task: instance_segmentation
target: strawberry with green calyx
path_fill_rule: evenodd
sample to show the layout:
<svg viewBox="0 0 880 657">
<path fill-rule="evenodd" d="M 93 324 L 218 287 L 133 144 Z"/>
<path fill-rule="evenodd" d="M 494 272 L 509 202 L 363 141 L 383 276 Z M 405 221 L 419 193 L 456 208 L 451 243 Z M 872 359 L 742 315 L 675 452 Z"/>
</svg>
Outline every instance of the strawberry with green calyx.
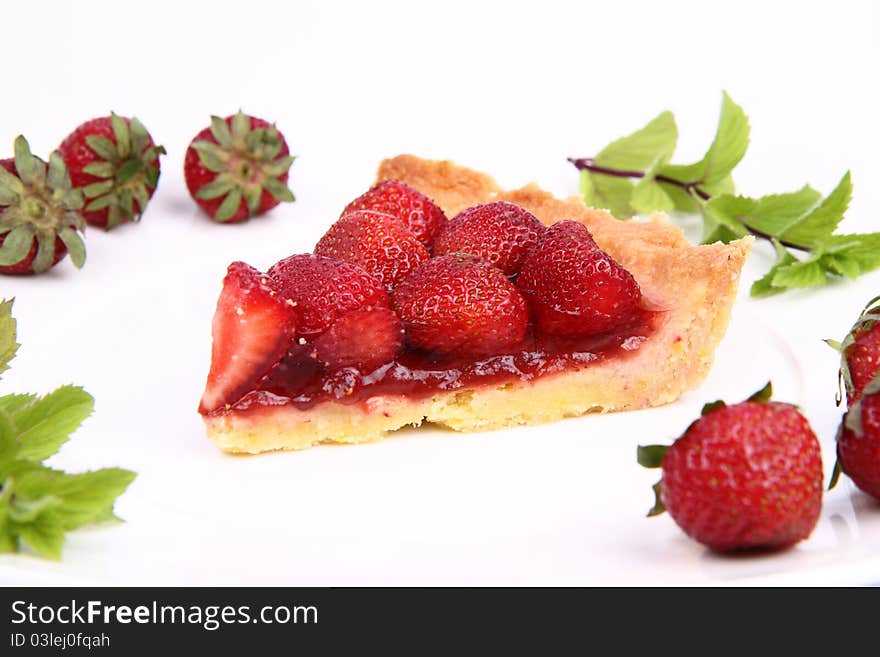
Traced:
<svg viewBox="0 0 880 657">
<path fill-rule="evenodd" d="M 844 416 L 837 434 L 837 460 L 829 490 L 836 484 L 841 472 L 846 474 L 860 490 L 880 500 L 880 393 L 880 377 L 876 377 L 864 388 L 864 393 L 849 409 Z"/>
<path fill-rule="evenodd" d="M 840 378 L 846 397 L 848 409 L 843 418 L 836 437 L 837 457 L 829 489 L 835 486 L 842 472 L 849 476 L 859 489 L 880 500 L 880 322 L 880 297 L 874 297 L 866 306 L 842 342 L 830 340 L 825 341 L 841 353 Z"/>
<path fill-rule="evenodd" d="M 155 145 L 150 133 L 136 117 L 128 118 L 112 113 L 108 116 L 92 119 L 78 126 L 59 146 L 59 150 L 69 170 L 74 187 L 81 188 L 87 200 L 82 214 L 89 224 L 109 230 L 125 222 L 135 222 L 139 220 L 156 188 L 160 174 L 159 156 L 166 152 L 162 146 Z"/>
<path fill-rule="evenodd" d="M 203 129 L 191 142 L 186 153 L 184 167 L 185 178 L 190 195 L 206 213 L 218 222 L 235 223 L 263 214 L 281 202 L 293 202 L 295 197 L 287 185 L 288 171 L 294 160 L 283 135 L 274 125 L 239 111 L 236 115 L 223 118 L 212 116 L 210 127 Z"/>
<path fill-rule="evenodd" d="M 875 376 L 880 368 L 880 326 L 877 322 L 880 317 L 880 295 L 870 300 L 844 339 L 840 342 L 833 340 L 825 340 L 828 345 L 841 353 L 840 378 L 848 404 L 854 403 L 861 395 L 865 387 Z"/>
<path fill-rule="evenodd" d="M 59 262 L 69 252 L 75 267 L 82 267 L 85 260 L 85 247 L 80 234 L 86 225 L 79 211 L 84 206 L 81 192 L 72 187 L 71 179 L 60 154 L 56 151 L 50 156 L 48 164 L 31 154 L 28 142 L 20 135 L 14 143 L 15 159 L 0 161 L 0 274 L 31 274 L 44 272 Z"/>
<path fill-rule="evenodd" d="M 822 463 L 819 443 L 807 420 L 794 405 L 770 401 L 773 390 L 769 384 L 744 402 L 728 406 L 720 401 L 705 405 L 702 413 L 670 447 L 656 445 L 638 448 L 638 462 L 645 467 L 662 469 L 662 478 L 655 487 L 656 501 L 648 516 L 658 515 L 666 510 L 686 534 L 714 550 L 724 552 L 751 549 L 782 549 L 808 537 L 818 522 L 822 500 Z"/>
</svg>

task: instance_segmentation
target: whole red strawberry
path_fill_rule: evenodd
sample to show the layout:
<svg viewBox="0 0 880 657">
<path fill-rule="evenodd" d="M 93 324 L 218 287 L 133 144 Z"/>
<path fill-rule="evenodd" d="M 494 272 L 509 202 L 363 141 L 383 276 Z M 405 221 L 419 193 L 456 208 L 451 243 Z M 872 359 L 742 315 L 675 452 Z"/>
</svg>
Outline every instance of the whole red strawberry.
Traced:
<svg viewBox="0 0 880 657">
<path fill-rule="evenodd" d="M 632 322 L 640 313 L 641 291 L 632 275 L 598 246 L 585 226 L 571 219 L 554 224 L 547 229 L 536 245 L 524 258 L 516 284 L 527 300 L 539 329 L 546 334 L 574 337 L 608 332 Z"/>
<path fill-rule="evenodd" d="M 524 301 L 515 287 L 500 270 L 472 255 L 455 254 L 436 257 L 422 264 L 407 277 L 401 280 L 392 293 L 392 305 L 405 325 L 408 343 L 411 347 L 447 356 L 479 357 L 497 354 L 518 344 L 524 338 L 529 315 Z"/>
<path fill-rule="evenodd" d="M 701 416 L 670 446 L 639 447 L 639 462 L 647 467 L 662 467 L 662 478 L 655 490 L 658 494 L 657 504 L 649 516 L 668 511 L 674 520 L 689 536 L 715 550 L 723 552 L 758 548 L 775 549 L 787 547 L 810 536 L 818 521 L 822 500 L 822 465 L 819 443 L 807 420 L 793 405 L 770 401 L 770 384 L 747 401 L 728 406 L 720 402 L 705 405 Z"/>
<path fill-rule="evenodd" d="M 844 473 L 848 475 L 859 489 L 880 500 L 880 394 L 868 394 L 859 399 L 844 416 L 837 438 L 837 449 L 838 465 Z"/>
<path fill-rule="evenodd" d="M 312 344 L 314 358 L 330 370 L 346 367 L 355 367 L 364 372 L 370 372 L 380 366 L 393 360 L 403 347 L 404 337 L 404 329 L 397 315 L 388 308 L 375 308 L 368 306 L 348 312 L 335 321 L 328 330 L 318 337 Z"/>
<path fill-rule="evenodd" d="M 298 336 L 308 340 L 324 332 L 339 318 L 350 311 L 364 307 L 387 308 L 389 304 L 387 292 L 382 284 L 359 266 L 320 255 L 303 254 L 287 257 L 274 265 L 267 271 L 283 298 L 295 304 L 298 316 Z"/>
<path fill-rule="evenodd" d="M 439 233 L 434 242 L 434 255 L 442 255 L 452 253 L 470 253 L 501 269 L 508 277 L 518 273 L 524 257 L 536 244 L 545 230 L 544 225 L 533 215 L 525 209 L 507 201 L 497 201 L 475 206 L 464 210 L 454 217 Z"/>
<path fill-rule="evenodd" d="M 234 262 L 229 267 L 218 302 L 212 325 L 213 344 L 210 370 L 199 410 L 206 413 L 238 400 L 246 393 L 285 355 L 295 336 L 296 322 L 296 310 L 293 304 L 282 299 L 267 275 L 242 262 Z"/>
<path fill-rule="evenodd" d="M 847 335 L 841 343 L 829 340 L 828 342 L 841 353 L 841 379 L 844 385 L 848 404 L 852 404 L 861 396 L 864 389 L 880 370 L 880 325 L 877 320 L 880 319 L 880 296 L 873 299 L 867 304 Z"/>
<path fill-rule="evenodd" d="M 223 118 L 211 116 L 211 125 L 198 133 L 191 142 L 186 152 L 184 166 L 185 179 L 190 195 L 207 214 L 218 222 L 235 223 L 263 214 L 281 202 L 292 202 L 296 199 L 287 185 L 289 169 L 293 161 L 283 134 L 265 120 L 247 115 L 240 111 L 236 114 Z"/>
<path fill-rule="evenodd" d="M 844 385 L 848 409 L 843 418 L 837 437 L 837 462 L 831 485 L 833 487 L 840 472 L 846 473 L 861 490 L 880 499 L 880 322 L 880 297 L 876 297 L 868 303 L 842 342 L 827 341 L 841 352 L 840 377 Z"/>
<path fill-rule="evenodd" d="M 82 213 L 89 224 L 109 230 L 125 222 L 137 221 L 144 212 L 156 188 L 160 174 L 159 156 L 166 153 L 162 146 L 157 146 L 143 124 L 136 118 L 121 117 L 111 112 L 111 115 L 90 120 L 77 127 L 61 144 L 58 149 L 69 170 L 73 186 L 82 190 L 86 198 L 86 204 Z"/>
<path fill-rule="evenodd" d="M 441 208 L 426 196 L 415 189 L 397 180 L 386 180 L 375 185 L 364 194 L 353 201 L 343 211 L 343 215 L 356 210 L 371 210 L 386 213 L 398 218 L 407 226 L 426 248 L 430 249 L 437 234 L 446 224 L 447 218 Z"/>
<path fill-rule="evenodd" d="M 0 274 L 23 275 L 45 272 L 70 253 L 74 266 L 81 267 L 85 260 L 85 247 L 80 234 L 86 224 L 79 212 L 83 205 L 82 193 L 72 188 L 70 177 L 60 155 L 56 152 L 51 154 L 48 164 L 31 154 L 27 141 L 20 135 L 15 141 L 15 158 L 0 160 Z"/>
<path fill-rule="evenodd" d="M 315 254 L 331 257 L 358 265 L 377 278 L 389 288 L 399 279 L 430 257 L 426 248 L 400 220 L 390 215 L 371 211 L 351 211 L 337 220 L 320 240 L 315 248 Z"/>
</svg>

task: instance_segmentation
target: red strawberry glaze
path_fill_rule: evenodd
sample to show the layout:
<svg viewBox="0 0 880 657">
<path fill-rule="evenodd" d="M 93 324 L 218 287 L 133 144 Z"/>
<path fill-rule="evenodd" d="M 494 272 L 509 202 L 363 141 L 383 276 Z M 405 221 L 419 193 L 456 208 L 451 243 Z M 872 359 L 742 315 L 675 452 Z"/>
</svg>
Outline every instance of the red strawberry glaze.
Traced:
<svg viewBox="0 0 880 657">
<path fill-rule="evenodd" d="M 303 411 L 325 401 L 359 403 L 370 397 L 403 395 L 412 398 L 425 398 L 437 393 L 478 386 L 501 385 L 511 382 L 528 381 L 547 375 L 569 371 L 576 371 L 609 358 L 625 358 L 637 351 L 642 342 L 662 324 L 664 313 L 644 310 L 633 323 L 609 334 L 579 338 L 558 338 L 536 335 L 531 327 L 522 343 L 506 353 L 476 360 L 442 359 L 436 355 L 407 349 L 394 360 L 366 373 L 351 367 L 328 371 L 318 366 L 304 367 L 297 365 L 298 356 L 292 353 L 288 358 L 292 362 L 279 364 L 257 387 L 227 409 L 220 409 L 210 414 L 217 415 L 232 412 L 256 411 L 263 407 L 290 404 Z"/>
</svg>

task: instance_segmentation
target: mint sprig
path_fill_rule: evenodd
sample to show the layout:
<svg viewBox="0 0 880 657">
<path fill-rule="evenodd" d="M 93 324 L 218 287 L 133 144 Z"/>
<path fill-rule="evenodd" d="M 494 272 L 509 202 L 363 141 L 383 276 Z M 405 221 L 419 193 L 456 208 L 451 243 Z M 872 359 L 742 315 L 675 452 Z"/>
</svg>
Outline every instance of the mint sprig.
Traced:
<svg viewBox="0 0 880 657">
<path fill-rule="evenodd" d="M 54 455 L 93 411 L 94 399 L 81 388 L 67 385 L 43 397 L 31 394 L 8 394 L 0 397 L 0 552 L 18 552 L 23 545 L 36 553 L 52 559 L 60 559 L 66 532 L 91 524 L 117 519 L 113 512 L 115 499 L 123 493 L 135 477 L 135 473 L 117 468 L 108 468 L 77 474 L 71 474 L 45 466 L 42 461 Z M 6 370 L 18 347 L 16 340 L 16 323 L 12 316 L 12 301 L 3 301 L 0 305 L 0 373 Z"/>
<path fill-rule="evenodd" d="M 703 243 L 726 242 L 749 235 L 771 242 L 776 250 L 776 262 L 765 276 L 755 282 L 751 289 L 752 296 L 761 297 L 792 289 L 818 286 L 838 277 L 855 278 L 880 266 L 880 233 L 840 234 L 835 233 L 849 206 L 853 187 L 849 171 L 826 197 L 808 185 L 796 191 L 754 198 L 735 194 L 732 172 L 747 152 L 750 131 L 749 120 L 740 106 L 724 92 L 719 123 L 712 143 L 704 156 L 696 164 L 670 164 L 677 143 L 678 129 L 672 112 L 663 112 L 641 129 L 608 145 L 593 158 L 568 158 L 581 171 L 580 190 L 587 204 L 608 209 L 619 219 L 659 211 L 701 213 L 703 218 Z"/>
</svg>

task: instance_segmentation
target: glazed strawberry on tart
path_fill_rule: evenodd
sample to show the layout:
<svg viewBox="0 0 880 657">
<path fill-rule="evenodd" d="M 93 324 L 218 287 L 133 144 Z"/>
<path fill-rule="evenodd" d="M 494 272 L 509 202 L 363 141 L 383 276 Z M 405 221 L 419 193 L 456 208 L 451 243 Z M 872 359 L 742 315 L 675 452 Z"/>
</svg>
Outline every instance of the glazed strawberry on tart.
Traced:
<svg viewBox="0 0 880 657">
<path fill-rule="evenodd" d="M 376 186 L 348 205 L 311 254 L 291 255 L 262 273 L 243 263 L 233 263 L 228 271 L 213 322 L 212 362 L 200 408 L 210 438 L 224 451 L 253 453 L 279 449 L 299 449 L 323 442 L 354 443 L 375 440 L 398 428 L 427 422 L 465 431 L 547 422 L 586 413 L 636 409 L 669 403 L 701 382 L 711 366 L 715 348 L 725 332 L 750 238 L 724 245 L 690 246 L 679 230 L 659 217 L 647 222 L 623 222 L 576 199 L 560 200 L 532 185 L 504 192 L 491 177 L 445 161 L 432 161 L 404 155 L 382 162 Z"/>
</svg>

